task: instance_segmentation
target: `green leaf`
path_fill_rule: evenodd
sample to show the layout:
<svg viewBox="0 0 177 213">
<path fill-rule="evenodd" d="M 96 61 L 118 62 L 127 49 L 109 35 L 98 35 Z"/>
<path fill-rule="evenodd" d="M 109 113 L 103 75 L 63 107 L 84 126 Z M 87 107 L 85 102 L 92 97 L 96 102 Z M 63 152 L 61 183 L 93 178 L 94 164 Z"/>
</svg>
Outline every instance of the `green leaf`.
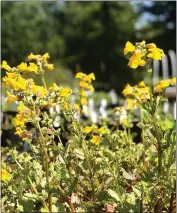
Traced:
<svg viewBox="0 0 177 213">
<path fill-rule="evenodd" d="M 123 173 L 123 177 L 130 180 L 134 180 L 134 177 L 126 172 L 122 167 L 121 170 Z"/>
<path fill-rule="evenodd" d="M 118 194 L 116 194 L 118 193 L 111 189 L 108 189 L 108 194 L 117 201 L 120 201 L 120 198 Z"/>
<path fill-rule="evenodd" d="M 139 198 L 141 198 L 141 193 L 142 195 L 141 191 L 133 186 L 132 187 L 132 188 L 135 193 L 138 197 Z"/>
</svg>

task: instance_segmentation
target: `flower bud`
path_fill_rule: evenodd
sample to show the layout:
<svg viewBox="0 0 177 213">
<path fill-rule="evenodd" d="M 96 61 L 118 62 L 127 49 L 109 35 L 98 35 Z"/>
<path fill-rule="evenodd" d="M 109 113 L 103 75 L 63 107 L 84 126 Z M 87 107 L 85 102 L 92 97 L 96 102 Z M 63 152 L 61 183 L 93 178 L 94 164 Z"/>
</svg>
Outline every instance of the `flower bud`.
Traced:
<svg viewBox="0 0 177 213">
<path fill-rule="evenodd" d="M 156 48 L 156 45 L 153 43 L 149 43 L 151 44 L 147 44 L 146 46 L 148 49 L 151 48 Z"/>
</svg>

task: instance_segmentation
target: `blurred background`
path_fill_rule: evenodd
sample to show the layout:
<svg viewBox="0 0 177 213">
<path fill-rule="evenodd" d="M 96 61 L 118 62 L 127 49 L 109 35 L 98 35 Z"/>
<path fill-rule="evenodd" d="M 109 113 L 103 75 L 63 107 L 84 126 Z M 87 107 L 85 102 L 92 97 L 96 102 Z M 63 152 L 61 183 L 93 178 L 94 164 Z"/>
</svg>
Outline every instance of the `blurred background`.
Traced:
<svg viewBox="0 0 177 213">
<path fill-rule="evenodd" d="M 94 72 L 96 79 L 94 86 L 96 90 L 89 105 L 92 109 L 93 119 L 95 119 L 94 108 L 93 104 L 101 105 L 98 108 L 102 116 L 106 114 L 105 108 L 110 104 L 116 105 L 120 103 L 122 96 L 121 92 L 126 84 L 134 84 L 146 78 L 147 73 L 142 66 L 134 71 L 127 66 L 128 62 L 123 53 L 125 44 L 128 40 L 133 43 L 144 40 L 148 43 L 153 42 L 166 53 L 170 49 L 176 51 L 176 1 L 132 1 L 128 2 L 124 1 L 110 2 L 66 2 L 61 0 L 59 1 L 43 1 L 36 2 L 14 1 L 1 1 L 2 10 L 1 17 L 2 30 L 1 31 L 1 59 L 7 61 L 10 66 L 17 66 L 23 61 L 27 60 L 27 56 L 32 52 L 34 54 L 43 54 L 47 52 L 52 56 L 48 63 L 53 63 L 55 67 L 55 71 L 46 73 L 47 84 L 50 85 L 54 82 L 60 85 L 69 86 L 74 88 L 75 84 L 74 76 L 78 72 L 90 73 Z M 8 116 L 14 117 L 17 104 L 7 105 L 5 103 L 6 90 L 2 82 L 1 110 L 4 114 L 3 121 L 3 133 L 6 140 L 12 132 L 12 137 L 14 140 L 14 131 L 5 133 L 6 129 L 13 129 L 13 124 Z M 35 75 L 36 80 L 40 85 L 40 80 Z M 5 76 L 4 70 L 0 76 Z"/>
<path fill-rule="evenodd" d="M 126 41 L 134 42 L 144 40 L 155 43 L 166 52 L 170 49 L 176 50 L 176 1 L 159 1 L 153 2 L 149 1 L 113 2 L 65 2 L 60 0 L 53 2 L 11 2 L 7 1 L 1 3 L 2 7 L 2 27 L 1 48 L 2 60 L 6 60 L 11 66 L 15 66 L 26 59 L 29 53 L 42 54 L 49 52 L 51 58 L 50 62 L 55 64 L 55 72 L 48 73 L 47 79 L 49 85 L 54 81 L 60 84 L 64 83 L 73 86 L 73 79 L 76 72 L 81 71 L 86 73 L 95 72 L 96 80 L 95 86 L 98 91 L 108 91 L 113 88 L 120 93 L 127 82 L 134 83 L 144 78 L 145 73 L 142 67 L 135 71 L 130 69 L 127 65 L 127 59 L 123 56 L 123 51 Z"/>
</svg>

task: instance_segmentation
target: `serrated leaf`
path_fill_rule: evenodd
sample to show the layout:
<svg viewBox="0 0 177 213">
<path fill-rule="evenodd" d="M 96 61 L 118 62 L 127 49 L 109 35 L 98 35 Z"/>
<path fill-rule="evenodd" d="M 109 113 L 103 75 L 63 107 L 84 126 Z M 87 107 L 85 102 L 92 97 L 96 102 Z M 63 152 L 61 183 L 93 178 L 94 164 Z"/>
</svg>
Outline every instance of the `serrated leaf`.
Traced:
<svg viewBox="0 0 177 213">
<path fill-rule="evenodd" d="M 108 189 L 108 194 L 117 201 L 120 201 L 120 198 L 118 194 L 116 194 L 118 193 L 111 189 Z"/>
</svg>

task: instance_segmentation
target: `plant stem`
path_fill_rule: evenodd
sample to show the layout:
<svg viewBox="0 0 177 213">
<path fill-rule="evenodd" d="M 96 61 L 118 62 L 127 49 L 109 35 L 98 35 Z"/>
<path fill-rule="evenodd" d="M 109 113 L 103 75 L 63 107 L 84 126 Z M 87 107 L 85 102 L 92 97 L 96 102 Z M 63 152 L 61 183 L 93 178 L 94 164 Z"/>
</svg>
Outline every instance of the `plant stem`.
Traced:
<svg viewBox="0 0 177 213">
<path fill-rule="evenodd" d="M 156 138 L 157 138 L 158 148 L 158 171 L 159 177 L 161 177 L 162 171 L 162 149 L 160 137 L 158 127 L 156 123 L 156 120 L 155 115 L 156 114 L 152 115 L 153 120 L 153 124 L 155 132 Z"/>
<path fill-rule="evenodd" d="M 175 193 L 174 195 L 174 191 L 176 191 L 176 182 L 174 185 L 174 190 L 171 195 L 170 201 L 170 205 L 168 213 L 171 213 L 173 209 L 173 205 L 174 197 Z"/>
<path fill-rule="evenodd" d="M 44 154 L 43 161 L 45 166 L 46 180 L 48 188 L 48 199 L 49 211 L 52 212 L 52 195 L 50 191 L 50 187 L 49 176 L 49 165 L 48 158 L 48 154 L 46 148 L 48 147 L 44 148 Z M 41 138 L 44 143 L 45 147 L 46 146 L 46 142 L 44 137 L 40 126 L 39 121 L 37 122 L 37 126 L 39 130 Z"/>
<path fill-rule="evenodd" d="M 45 78 L 43 73 L 41 76 L 41 78 L 42 82 L 45 88 L 46 90 L 47 88 Z"/>
</svg>

